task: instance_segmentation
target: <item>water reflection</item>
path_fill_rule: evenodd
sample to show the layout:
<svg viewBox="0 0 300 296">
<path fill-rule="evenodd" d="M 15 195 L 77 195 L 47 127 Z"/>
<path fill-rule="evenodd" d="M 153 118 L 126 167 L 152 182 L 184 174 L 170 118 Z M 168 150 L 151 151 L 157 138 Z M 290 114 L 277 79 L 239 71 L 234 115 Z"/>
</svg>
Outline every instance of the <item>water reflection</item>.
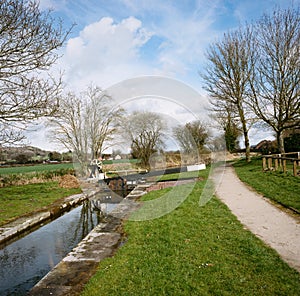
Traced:
<svg viewBox="0 0 300 296">
<path fill-rule="evenodd" d="M 120 197 L 114 198 L 110 195 L 100 195 L 95 197 L 92 201 L 86 201 L 81 205 L 46 225 L 7 246 L 0 250 L 0 295 L 24 295 L 45 275 L 60 261 L 98 224 L 104 219 L 106 214 L 113 209 L 120 200 Z M 101 205 L 106 202 L 105 206 Z"/>
</svg>

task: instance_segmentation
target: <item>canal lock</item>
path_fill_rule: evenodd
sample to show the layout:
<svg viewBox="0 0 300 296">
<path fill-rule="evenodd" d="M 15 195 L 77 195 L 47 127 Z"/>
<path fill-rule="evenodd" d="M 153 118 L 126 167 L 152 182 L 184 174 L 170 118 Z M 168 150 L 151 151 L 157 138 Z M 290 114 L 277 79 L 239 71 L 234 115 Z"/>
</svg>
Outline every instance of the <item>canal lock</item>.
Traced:
<svg viewBox="0 0 300 296">
<path fill-rule="evenodd" d="M 62 215 L 58 207 L 50 209 L 50 218 L 54 220 L 40 227 L 31 233 L 17 237 L 13 242 L 0 249 L 0 295 L 26 295 L 29 290 L 57 264 L 100 223 L 105 223 L 109 213 L 119 204 L 132 188 L 128 191 L 120 179 L 115 179 L 109 184 L 99 184 L 98 193 L 83 201 L 80 205 L 70 209 L 70 205 L 64 208 L 65 213 Z"/>
</svg>

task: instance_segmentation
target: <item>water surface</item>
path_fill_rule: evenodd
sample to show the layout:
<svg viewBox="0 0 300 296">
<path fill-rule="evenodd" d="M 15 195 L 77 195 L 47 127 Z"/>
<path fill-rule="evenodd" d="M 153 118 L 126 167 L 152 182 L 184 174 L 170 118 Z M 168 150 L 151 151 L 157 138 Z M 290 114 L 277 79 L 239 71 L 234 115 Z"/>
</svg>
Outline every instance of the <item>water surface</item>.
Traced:
<svg viewBox="0 0 300 296">
<path fill-rule="evenodd" d="M 53 221 L 41 227 L 35 231 L 23 237 L 0 250 L 0 296 L 11 295 L 24 295 L 43 277 L 59 262 L 102 220 L 104 215 L 103 211 L 109 212 L 116 206 L 116 200 L 112 200 L 110 196 L 105 196 L 101 198 L 101 202 L 96 202 L 86 201 L 81 205 Z"/>
</svg>

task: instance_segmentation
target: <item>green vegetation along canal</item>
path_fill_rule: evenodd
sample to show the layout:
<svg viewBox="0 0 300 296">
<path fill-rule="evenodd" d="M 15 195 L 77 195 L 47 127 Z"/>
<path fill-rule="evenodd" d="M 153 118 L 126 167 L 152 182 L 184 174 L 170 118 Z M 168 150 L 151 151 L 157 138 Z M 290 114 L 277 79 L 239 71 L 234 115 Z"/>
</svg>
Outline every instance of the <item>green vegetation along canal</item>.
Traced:
<svg viewBox="0 0 300 296">
<path fill-rule="evenodd" d="M 112 210 L 122 198 L 118 196 L 114 197 L 102 196 L 96 201 L 87 200 L 81 205 L 66 213 L 55 220 L 41 227 L 35 231 L 0 249 L 0 295 L 4 296 L 9 295 L 24 295 L 61 260 L 98 224 L 103 220 L 103 208 L 108 213 Z M 101 200 L 101 208 L 94 205 L 99 204 Z"/>
</svg>

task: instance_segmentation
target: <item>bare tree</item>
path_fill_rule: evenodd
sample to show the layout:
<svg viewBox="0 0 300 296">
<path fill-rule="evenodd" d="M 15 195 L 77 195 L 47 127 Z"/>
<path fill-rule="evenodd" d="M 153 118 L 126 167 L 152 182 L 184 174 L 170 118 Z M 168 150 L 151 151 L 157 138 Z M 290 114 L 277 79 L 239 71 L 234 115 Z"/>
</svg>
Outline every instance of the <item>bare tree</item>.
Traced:
<svg viewBox="0 0 300 296">
<path fill-rule="evenodd" d="M 5 122 L 0 122 L 0 147 L 5 144 L 6 145 L 11 145 L 21 141 L 25 139 L 24 134 L 23 136 L 22 130 L 17 130 L 12 127 L 9 123 Z"/>
<path fill-rule="evenodd" d="M 0 144 L 17 141 L 21 139 L 20 129 L 28 122 L 36 119 L 40 117 L 52 115 L 59 105 L 59 98 L 61 87 L 61 79 L 55 79 L 44 74 L 57 59 L 59 55 L 57 51 L 63 44 L 69 32 L 64 31 L 61 22 L 56 22 L 51 16 L 50 12 L 40 12 L 38 5 L 38 1 L 32 0 L 27 1 L 23 0 L 0 0 L 0 140 Z M 7 126 L 11 128 L 7 132 Z"/>
<path fill-rule="evenodd" d="M 173 132 L 174 136 L 177 140 L 183 152 L 188 154 L 201 152 L 209 136 L 209 133 L 207 127 L 204 123 L 199 120 L 194 121 L 186 123 L 186 124 L 182 126 L 178 126 L 173 129 Z"/>
<path fill-rule="evenodd" d="M 131 151 L 132 155 L 136 158 L 141 159 L 141 165 L 146 168 L 149 168 L 149 160 L 151 156 L 161 148 L 163 147 L 163 133 L 165 129 L 165 125 L 161 116 L 157 113 L 142 111 L 144 112 L 138 112 L 136 111 L 124 121 L 122 130 L 122 134 L 125 140 L 129 140 L 131 143 Z"/>
<path fill-rule="evenodd" d="M 52 138 L 61 144 L 66 148 L 73 151 L 74 157 L 80 163 L 83 170 L 85 169 L 90 159 L 94 159 L 101 155 L 104 150 L 108 148 L 112 141 L 121 117 L 123 113 L 122 109 L 118 107 L 114 108 L 112 98 L 106 95 L 106 93 L 96 86 L 90 86 L 84 93 L 83 91 L 79 97 L 70 92 L 66 97 L 61 99 L 60 107 L 54 116 L 49 119 L 49 125 L 52 129 Z"/>
<path fill-rule="evenodd" d="M 84 116 L 84 105 L 80 98 L 75 95 L 76 94 L 70 92 L 61 100 L 60 104 L 60 108 L 54 116 L 48 119 L 48 125 L 51 129 L 51 136 L 53 140 L 57 142 L 63 146 L 67 149 L 72 151 L 75 159 L 84 167 L 88 161 L 88 157 L 87 153 L 88 149 L 88 145 L 87 132 L 85 128 Z"/>
<path fill-rule="evenodd" d="M 87 97 L 85 109 L 86 113 L 85 121 L 87 134 L 90 140 L 91 156 L 93 158 L 97 158 L 101 156 L 102 152 L 106 150 L 112 146 L 114 141 L 114 137 L 117 131 L 124 113 L 123 109 L 117 105 L 116 108 L 113 104 L 113 99 L 98 87 L 93 87 L 91 85 L 85 93 L 86 98 Z"/>
<path fill-rule="evenodd" d="M 275 10 L 272 15 L 263 15 L 256 25 L 256 40 L 258 56 L 257 63 L 256 78 L 253 82 L 252 86 L 253 94 L 251 104 L 257 116 L 271 127 L 276 132 L 278 147 L 281 153 L 284 153 L 284 142 L 283 133 L 285 130 L 300 126 L 300 28 L 300 12 L 298 7 L 297 9 Z"/>
<path fill-rule="evenodd" d="M 248 103 L 250 92 L 250 82 L 253 77 L 255 61 L 255 52 L 253 49 L 253 38 L 252 31 L 249 26 L 244 32 L 240 29 L 233 32 L 226 33 L 221 41 L 211 45 L 207 51 L 208 65 L 205 72 L 202 76 L 205 82 L 205 88 L 208 92 L 211 98 L 212 109 L 216 112 L 224 112 L 228 106 L 232 107 L 240 122 L 246 149 L 246 160 L 250 162 L 250 145 L 248 133 L 251 126 L 252 115 Z"/>
</svg>

